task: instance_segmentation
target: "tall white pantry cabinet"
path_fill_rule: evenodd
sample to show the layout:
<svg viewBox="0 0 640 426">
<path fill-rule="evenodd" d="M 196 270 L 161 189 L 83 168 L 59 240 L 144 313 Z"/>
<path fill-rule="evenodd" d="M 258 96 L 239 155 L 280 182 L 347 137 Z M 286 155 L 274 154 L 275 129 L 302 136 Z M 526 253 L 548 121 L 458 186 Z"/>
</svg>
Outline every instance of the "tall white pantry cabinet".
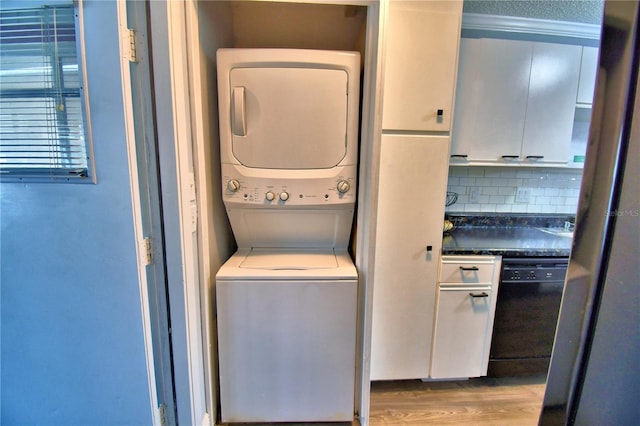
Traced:
<svg viewBox="0 0 640 426">
<path fill-rule="evenodd" d="M 381 143 L 378 205 L 375 246 L 376 250 L 373 290 L 373 313 L 371 357 L 371 380 L 391 380 L 429 377 L 430 358 L 446 192 L 450 138 L 457 69 L 463 1 L 391 1 L 389 5 L 386 36 L 383 100 L 383 134 Z"/>
</svg>

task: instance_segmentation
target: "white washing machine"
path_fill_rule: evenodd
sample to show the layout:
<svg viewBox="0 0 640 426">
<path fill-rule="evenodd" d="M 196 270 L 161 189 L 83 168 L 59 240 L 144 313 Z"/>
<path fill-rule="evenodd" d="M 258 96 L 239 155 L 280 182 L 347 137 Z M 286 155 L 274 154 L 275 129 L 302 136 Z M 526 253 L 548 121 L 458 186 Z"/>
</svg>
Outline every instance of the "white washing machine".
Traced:
<svg viewBox="0 0 640 426">
<path fill-rule="evenodd" d="M 356 269 L 347 251 L 356 200 L 359 73 L 359 53 L 312 50 L 270 49 L 221 49 L 217 53 L 223 199 L 239 249 L 217 272 L 216 282 L 221 415 L 222 422 L 300 422 L 351 421 L 354 414 L 358 278 Z"/>
</svg>

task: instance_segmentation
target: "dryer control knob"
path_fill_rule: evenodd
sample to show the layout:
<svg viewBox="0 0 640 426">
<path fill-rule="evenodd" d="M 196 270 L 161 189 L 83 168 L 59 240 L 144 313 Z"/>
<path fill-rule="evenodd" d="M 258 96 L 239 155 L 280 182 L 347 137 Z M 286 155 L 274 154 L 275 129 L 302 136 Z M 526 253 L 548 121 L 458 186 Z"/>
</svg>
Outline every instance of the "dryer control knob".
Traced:
<svg viewBox="0 0 640 426">
<path fill-rule="evenodd" d="M 285 201 L 289 199 L 289 194 L 286 192 L 281 192 L 279 196 L 280 200 Z"/>
<path fill-rule="evenodd" d="M 337 185 L 337 190 L 341 193 L 345 193 L 349 191 L 350 189 L 350 184 L 348 181 L 344 180 L 340 180 Z"/>
<path fill-rule="evenodd" d="M 271 191 L 269 191 L 265 193 L 265 199 L 269 201 L 273 201 L 275 198 L 275 193 Z"/>
<path fill-rule="evenodd" d="M 232 192 L 236 192 L 240 189 L 240 185 L 241 186 L 239 181 L 235 179 L 232 179 L 228 181 L 227 185 L 227 189 Z"/>
</svg>

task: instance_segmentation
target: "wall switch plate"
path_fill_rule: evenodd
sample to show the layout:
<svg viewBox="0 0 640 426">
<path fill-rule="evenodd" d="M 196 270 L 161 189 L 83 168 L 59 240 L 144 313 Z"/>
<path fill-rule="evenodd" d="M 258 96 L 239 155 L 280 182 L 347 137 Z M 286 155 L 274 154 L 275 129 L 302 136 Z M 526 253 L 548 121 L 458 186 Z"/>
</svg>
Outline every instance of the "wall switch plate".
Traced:
<svg viewBox="0 0 640 426">
<path fill-rule="evenodd" d="M 469 188 L 468 204 L 469 203 L 474 204 L 478 204 L 480 189 L 476 187 L 474 188 Z"/>
<path fill-rule="evenodd" d="M 515 202 L 518 203 L 528 203 L 530 202 L 531 194 L 531 188 L 522 187 L 518 187 L 516 193 Z"/>
</svg>

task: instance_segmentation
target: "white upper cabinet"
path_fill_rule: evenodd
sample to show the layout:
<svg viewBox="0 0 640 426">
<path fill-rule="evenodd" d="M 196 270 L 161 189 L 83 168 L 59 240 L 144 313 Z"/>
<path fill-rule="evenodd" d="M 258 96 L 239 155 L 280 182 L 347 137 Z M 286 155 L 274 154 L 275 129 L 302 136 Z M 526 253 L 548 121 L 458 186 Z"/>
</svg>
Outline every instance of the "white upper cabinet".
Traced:
<svg viewBox="0 0 640 426">
<path fill-rule="evenodd" d="M 598 64 L 598 48 L 585 46 L 582 50 L 582 57 L 577 97 L 576 102 L 580 105 L 588 106 L 592 105 L 595 88 L 595 82 Z"/>
<path fill-rule="evenodd" d="M 535 163 L 562 163 L 566 164 L 569 160 L 569 155 L 574 119 L 582 50 L 581 46 L 543 43 L 534 43 L 524 131 L 522 140 L 521 161 Z"/>
<path fill-rule="evenodd" d="M 524 126 L 531 64 L 532 43 L 506 40 L 473 39 L 462 38 L 460 48 L 459 73 L 456 97 L 456 109 L 453 130 L 452 155 L 463 159 L 489 162 L 498 160 L 504 155 L 519 157 Z"/>
<path fill-rule="evenodd" d="M 457 56 L 460 33 L 462 1 L 390 1 L 386 33 L 383 108 L 383 130 L 451 131 L 453 96 L 456 79 Z"/>
<path fill-rule="evenodd" d="M 580 46 L 487 38 L 483 39 L 462 39 L 461 46 L 455 118 L 452 136 L 452 164 L 529 164 L 560 165 L 568 163 L 582 50 Z"/>
</svg>

